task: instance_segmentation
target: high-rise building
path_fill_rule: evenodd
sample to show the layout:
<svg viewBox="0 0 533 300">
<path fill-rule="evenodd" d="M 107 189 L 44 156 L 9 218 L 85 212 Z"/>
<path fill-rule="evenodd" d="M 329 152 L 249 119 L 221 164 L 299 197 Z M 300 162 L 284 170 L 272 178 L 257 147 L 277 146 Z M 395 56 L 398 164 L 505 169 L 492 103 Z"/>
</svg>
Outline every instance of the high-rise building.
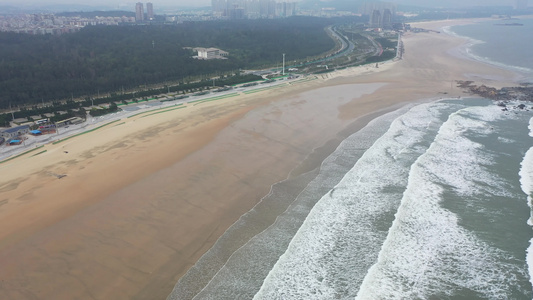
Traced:
<svg viewBox="0 0 533 300">
<path fill-rule="evenodd" d="M 370 19 L 370 27 L 377 28 L 381 27 L 381 14 L 380 10 L 376 9 L 374 11 L 373 9 Z"/>
<path fill-rule="evenodd" d="M 154 18 L 153 5 L 153 4 L 149 2 L 147 3 L 146 4 L 147 14 L 147 18 L 148 20 L 152 20 Z"/>
<path fill-rule="evenodd" d="M 528 0 L 516 0 L 515 5 L 515 9 L 521 10 L 526 9 L 527 9 L 528 5 Z"/>
<path fill-rule="evenodd" d="M 275 15 L 278 17 L 287 17 L 295 15 L 296 11 L 296 3 L 294 2 L 277 2 L 276 4 L 276 8 Z"/>
<path fill-rule="evenodd" d="M 384 9 L 381 22 L 381 28 L 388 29 L 392 29 L 393 17 L 393 15 L 391 10 L 387 8 L 388 9 Z"/>
<path fill-rule="evenodd" d="M 266 17 L 273 14 L 270 10 L 270 2 L 272 1 L 266 0 L 259 0 L 260 4 L 260 15 Z"/>
<path fill-rule="evenodd" d="M 248 18 L 261 18 L 284 17 L 292 16 L 296 14 L 297 3 L 293 1 L 285 1 L 277 2 L 274 0 L 211 0 L 212 9 L 214 13 L 221 16 L 225 16 L 231 19 Z"/>
<path fill-rule="evenodd" d="M 369 15 L 369 26 L 375 28 L 383 28 L 387 29 L 391 28 L 395 13 L 396 13 L 395 6 L 393 3 L 381 2 L 365 2 L 361 8 L 361 13 L 365 15 Z"/>
<path fill-rule="evenodd" d="M 143 21 L 144 19 L 144 12 L 143 3 L 139 2 L 137 3 L 136 4 L 136 21 Z"/>
<path fill-rule="evenodd" d="M 226 11 L 226 1 L 224 0 L 212 0 L 212 10 L 217 13 L 222 14 Z"/>
</svg>

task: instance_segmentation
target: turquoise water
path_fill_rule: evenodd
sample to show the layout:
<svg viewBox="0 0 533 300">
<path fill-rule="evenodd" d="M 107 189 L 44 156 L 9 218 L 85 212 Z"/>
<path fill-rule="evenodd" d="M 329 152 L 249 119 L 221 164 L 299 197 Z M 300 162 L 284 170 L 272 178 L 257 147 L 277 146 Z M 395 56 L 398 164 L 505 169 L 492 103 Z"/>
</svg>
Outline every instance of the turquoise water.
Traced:
<svg viewBox="0 0 533 300">
<path fill-rule="evenodd" d="M 526 103 L 526 109 L 517 108 L 520 102 L 507 102 L 508 112 L 487 99 L 450 100 L 407 106 L 373 120 L 365 128 L 346 139 L 323 163 L 320 170 L 306 174 L 294 180 L 277 184 L 258 206 L 240 219 L 217 243 L 177 284 L 169 299 L 532 299 L 531 270 L 533 260 L 531 207 L 533 199 L 533 103 Z M 262 225 L 257 216 L 271 213 L 276 210 L 274 223 Z M 487 61 L 513 67 L 493 53 Z M 244 240 L 244 233 L 254 227 L 258 233 Z M 478 29 L 471 29 L 472 38 L 482 39 L 474 33 L 488 24 L 477 24 Z M 297 191 L 291 186 L 306 183 L 305 188 Z M 480 57 L 486 54 L 476 54 L 477 48 L 472 48 L 471 53 Z M 236 250 L 226 253 L 232 245 Z"/>
</svg>

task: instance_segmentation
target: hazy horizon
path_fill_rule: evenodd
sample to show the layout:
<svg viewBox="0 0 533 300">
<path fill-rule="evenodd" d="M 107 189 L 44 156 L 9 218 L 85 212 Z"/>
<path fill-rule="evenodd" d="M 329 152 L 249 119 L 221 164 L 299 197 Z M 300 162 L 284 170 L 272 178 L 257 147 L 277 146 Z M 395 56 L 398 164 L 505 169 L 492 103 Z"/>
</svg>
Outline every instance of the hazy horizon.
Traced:
<svg viewBox="0 0 533 300">
<path fill-rule="evenodd" d="M 101 6 L 118 9 L 134 10 L 135 3 L 140 2 L 150 2 L 154 4 L 154 10 L 158 7 L 178 7 L 191 6 L 198 7 L 211 5 L 211 0 L 202 0 L 198 1 L 192 0 L 153 0 L 149 1 L 143 0 L 134 1 L 112 0 L 96 0 L 92 1 L 80 0 L 49 0 L 45 1 L 39 0 L 26 0 L 22 1 L 12 0 L 0 0 L 0 5 L 7 5 L 17 7 L 43 7 L 52 5 L 73 6 L 83 6 L 92 7 Z M 449 0 L 445 2 L 438 0 L 390 0 L 385 2 L 391 2 L 399 4 L 426 7 L 450 7 L 455 6 L 459 7 L 472 6 L 512 6 L 517 1 L 511 0 Z"/>
<path fill-rule="evenodd" d="M 85 0 L 51 0 L 47 1 L 31 0 L 26 1 L 0 0 L 0 5 L 6 5 L 16 7 L 42 7 L 54 5 L 70 6 L 68 5 L 77 6 L 82 6 L 93 7 L 102 6 L 112 8 L 118 8 L 128 10 L 135 10 L 135 3 L 140 2 L 145 3 L 150 2 L 154 4 L 154 9 L 158 7 L 174 7 L 193 6 L 198 7 L 211 5 L 211 0 L 205 0 L 198 1 L 192 0 L 167 0 L 143 1 L 145 0 L 137 1 L 130 1 L 126 2 L 118 0 L 116 1 L 112 0 L 108 1 L 102 0 L 96 0 L 88 2 Z"/>
</svg>

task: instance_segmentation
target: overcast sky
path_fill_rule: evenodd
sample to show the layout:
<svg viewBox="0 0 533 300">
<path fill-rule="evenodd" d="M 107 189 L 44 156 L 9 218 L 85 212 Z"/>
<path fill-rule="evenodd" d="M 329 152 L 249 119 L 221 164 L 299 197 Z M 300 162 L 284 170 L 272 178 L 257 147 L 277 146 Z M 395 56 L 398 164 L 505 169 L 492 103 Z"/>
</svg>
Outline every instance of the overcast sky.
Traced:
<svg viewBox="0 0 533 300">
<path fill-rule="evenodd" d="M 174 7 L 183 6 L 209 6 L 211 2 L 210 0 L 136 0 L 132 1 L 116 0 L 0 0 L 0 4 L 9 4 L 15 6 L 35 5 L 58 4 L 77 4 L 93 6 L 98 5 L 105 5 L 110 7 L 133 10 L 136 2 L 152 2 L 156 11 L 157 7 L 170 6 Z M 436 6 L 443 6 L 448 7 L 453 6 L 500 5 L 510 6 L 514 4 L 515 0 L 390 0 L 387 2 L 394 2 L 400 4 L 407 4 L 427 7 Z M 327 2 L 327 0 L 323 0 L 322 1 Z"/>
<path fill-rule="evenodd" d="M 413 5 L 422 6 L 453 6 L 451 5 L 460 6 L 512 6 L 515 2 L 515 0 L 391 0 L 391 2 L 396 2 L 396 3 Z"/>
<path fill-rule="evenodd" d="M 63 4 L 73 4 L 93 6 L 102 5 L 113 7 L 130 7 L 133 11 L 135 7 L 135 3 L 140 2 L 144 3 L 149 2 L 153 3 L 154 7 L 159 6 L 189 6 L 187 5 L 202 6 L 211 5 L 211 0 L 135 0 L 131 1 L 117 0 L 0 0 L 0 4 L 17 6 L 36 5 Z"/>
</svg>

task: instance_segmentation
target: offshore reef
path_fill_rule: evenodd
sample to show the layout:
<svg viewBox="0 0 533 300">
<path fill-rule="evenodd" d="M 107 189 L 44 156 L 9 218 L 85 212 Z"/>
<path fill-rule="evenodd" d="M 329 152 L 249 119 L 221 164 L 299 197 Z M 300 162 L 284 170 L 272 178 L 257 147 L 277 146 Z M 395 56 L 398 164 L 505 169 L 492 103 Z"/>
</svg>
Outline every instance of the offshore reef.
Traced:
<svg viewBox="0 0 533 300">
<path fill-rule="evenodd" d="M 475 85 L 473 81 L 457 81 L 457 86 L 466 90 L 466 92 L 480 96 L 489 99 L 506 101 L 513 100 L 528 101 L 533 102 L 533 85 L 530 83 L 524 83 L 519 86 L 511 87 L 504 87 L 500 89 L 495 88 L 484 85 Z"/>
</svg>

